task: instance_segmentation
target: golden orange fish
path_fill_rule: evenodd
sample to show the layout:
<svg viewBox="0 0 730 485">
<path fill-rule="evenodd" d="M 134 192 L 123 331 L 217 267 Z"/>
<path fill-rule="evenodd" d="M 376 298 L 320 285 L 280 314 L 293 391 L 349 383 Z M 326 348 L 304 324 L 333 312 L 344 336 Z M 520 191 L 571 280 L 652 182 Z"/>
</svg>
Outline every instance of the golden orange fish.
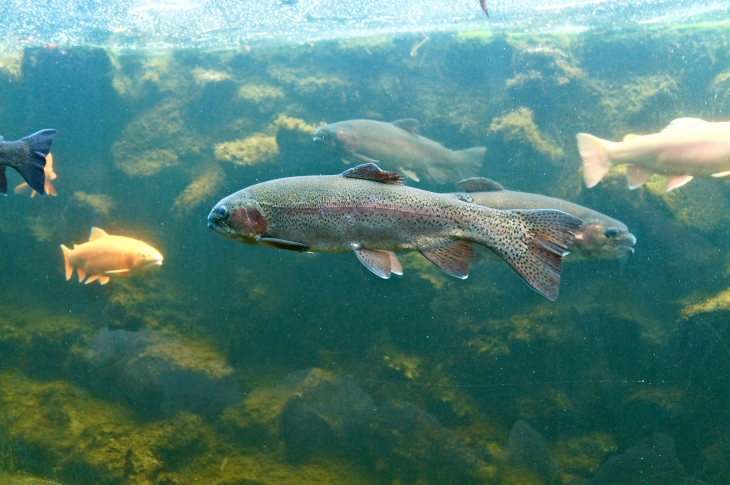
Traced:
<svg viewBox="0 0 730 485">
<path fill-rule="evenodd" d="M 109 282 L 111 276 L 125 276 L 162 265 L 163 257 L 159 251 L 142 241 L 127 237 L 110 235 L 101 229 L 93 227 L 88 242 L 76 246 L 72 250 L 61 244 L 64 256 L 66 280 L 70 280 L 74 269 L 78 271 L 79 282 L 83 281 L 87 284 L 97 280 L 103 285 Z"/>
<path fill-rule="evenodd" d="M 57 193 L 54 187 L 51 183 L 51 181 L 56 179 L 57 175 L 53 169 L 53 157 L 50 151 L 46 157 L 46 164 L 44 168 L 45 176 L 45 181 L 44 185 L 45 193 L 56 197 Z M 25 182 L 18 185 L 15 189 L 15 193 L 19 193 L 31 187 Z M 38 193 L 34 190 L 32 190 L 31 197 L 35 197 Z"/>
</svg>

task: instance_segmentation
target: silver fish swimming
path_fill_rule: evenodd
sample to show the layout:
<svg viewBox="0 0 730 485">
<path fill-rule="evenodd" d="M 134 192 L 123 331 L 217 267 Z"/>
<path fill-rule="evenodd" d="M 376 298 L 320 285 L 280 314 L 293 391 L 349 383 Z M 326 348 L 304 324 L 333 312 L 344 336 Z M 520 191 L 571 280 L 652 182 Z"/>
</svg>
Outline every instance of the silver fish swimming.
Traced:
<svg viewBox="0 0 730 485">
<path fill-rule="evenodd" d="M 416 250 L 449 275 L 465 279 L 474 255 L 472 242 L 488 247 L 502 259 L 537 292 L 552 300 L 557 299 L 563 254 L 573 241 L 573 234 L 580 228 L 581 220 L 563 212 L 552 210 L 523 210 L 501 211 L 462 201 L 448 194 L 439 194 L 404 186 L 403 177 L 396 173 L 383 171 L 376 164 L 368 163 L 350 169 L 339 175 L 291 177 L 260 183 L 241 190 L 219 201 L 208 215 L 208 226 L 221 235 L 240 242 L 296 251 L 340 253 L 352 251 L 369 270 L 382 278 L 403 274 L 394 251 Z"/>
<path fill-rule="evenodd" d="M 486 147 L 477 147 L 459 151 L 453 151 L 434 141 L 420 135 L 420 125 L 417 119 L 402 119 L 391 122 L 384 122 L 373 120 L 357 119 L 338 122 L 323 126 L 316 131 L 313 140 L 325 144 L 347 162 L 370 163 L 379 163 L 389 170 L 398 171 L 409 178 L 419 182 L 418 173 L 425 174 L 436 182 L 443 183 L 457 175 L 466 176 L 473 169 L 482 165 L 486 154 Z"/>
<path fill-rule="evenodd" d="M 583 222 L 580 228 L 575 232 L 574 243 L 569 247 L 570 259 L 618 259 L 633 253 L 636 239 L 624 223 L 599 212 L 571 202 L 538 194 L 506 190 L 498 183 L 488 178 L 472 178 L 461 181 L 456 185 L 465 190 L 466 194 L 453 194 L 463 200 L 496 209 L 552 209 L 559 210 L 580 218 Z"/>
<path fill-rule="evenodd" d="M 19 173 L 32 189 L 41 195 L 45 195 L 45 173 L 46 157 L 49 153 L 56 130 L 45 129 L 15 141 L 4 141 L 0 136 L 0 194 L 7 195 L 7 180 L 5 171 L 6 167 L 11 167 Z"/>
</svg>

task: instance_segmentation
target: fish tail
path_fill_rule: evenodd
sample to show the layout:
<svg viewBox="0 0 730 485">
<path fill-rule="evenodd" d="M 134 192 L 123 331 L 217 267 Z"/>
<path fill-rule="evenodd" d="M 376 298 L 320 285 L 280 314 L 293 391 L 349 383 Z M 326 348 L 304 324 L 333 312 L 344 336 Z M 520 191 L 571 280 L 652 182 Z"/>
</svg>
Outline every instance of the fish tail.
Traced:
<svg viewBox="0 0 730 485">
<path fill-rule="evenodd" d="M 584 179 L 587 187 L 590 188 L 598 184 L 601 180 L 608 172 L 612 165 L 608 148 L 610 142 L 586 133 L 580 133 L 576 135 L 579 152 L 583 161 L 584 173 Z"/>
<path fill-rule="evenodd" d="M 15 168 L 33 190 L 42 195 L 45 195 L 45 171 L 46 157 L 49 153 L 56 130 L 46 129 L 23 138 L 20 141 L 26 142 L 30 149 L 28 158 L 19 166 Z"/>
<path fill-rule="evenodd" d="M 455 152 L 460 155 L 462 159 L 463 163 L 472 165 L 478 167 L 482 166 L 486 158 L 487 149 L 484 147 L 476 147 L 467 149 Z"/>
<path fill-rule="evenodd" d="M 61 247 L 64 256 L 65 270 L 66 280 L 68 281 L 72 277 L 73 271 L 73 267 L 71 266 L 69 257 L 71 250 L 62 244 Z"/>
<path fill-rule="evenodd" d="M 486 245 L 502 259 L 533 289 L 554 302 L 558 295 L 562 265 L 562 258 L 574 241 L 574 235 L 583 223 L 580 219 L 569 214 L 555 210 L 510 210 L 504 211 L 506 218 L 501 221 L 503 227 L 496 231 L 496 238 L 491 230 L 484 237 L 489 241 Z"/>
</svg>

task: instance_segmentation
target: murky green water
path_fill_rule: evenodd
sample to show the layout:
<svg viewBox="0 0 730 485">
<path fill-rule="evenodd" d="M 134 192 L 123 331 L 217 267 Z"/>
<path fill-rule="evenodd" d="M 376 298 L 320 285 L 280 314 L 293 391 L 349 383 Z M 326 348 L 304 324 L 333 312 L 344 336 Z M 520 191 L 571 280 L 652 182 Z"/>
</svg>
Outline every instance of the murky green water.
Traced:
<svg viewBox="0 0 730 485">
<path fill-rule="evenodd" d="M 0 202 L 0 471 L 0 483 L 38 483 L 30 475 L 66 484 L 493 483 L 726 483 L 730 478 L 728 410 L 730 354 L 727 237 L 730 228 L 726 180 L 702 179 L 666 194 L 661 176 L 632 192 L 616 170 L 592 190 L 584 187 L 574 135 L 580 131 L 619 141 L 626 133 L 654 133 L 684 115 L 723 122 L 730 107 L 730 37 L 726 27 L 705 27 L 537 36 L 477 33 L 381 38 L 298 46 L 252 46 L 227 52 L 173 51 L 152 55 L 77 48 L 27 48 L 21 58 L 3 58 L 0 71 L 0 134 L 10 141 L 46 127 L 59 130 L 53 144 L 56 198 L 11 193 Z M 464 281 L 451 278 L 414 253 L 402 257 L 404 276 L 382 281 L 366 270 L 352 254 L 305 254 L 244 245 L 222 238 L 206 227 L 207 212 L 223 197 L 250 184 L 284 176 L 339 173 L 350 167 L 311 140 L 320 124 L 356 118 L 420 120 L 423 135 L 454 149 L 487 146 L 487 162 L 441 184 L 420 170 L 417 187 L 448 193 L 464 176 L 488 176 L 510 189 L 540 193 L 576 202 L 623 221 L 638 239 L 630 259 L 565 262 L 559 299 L 552 303 L 531 290 L 505 264 L 484 258 Z M 146 241 L 165 255 L 161 269 L 103 285 L 65 281 L 61 246 L 85 243 L 91 227 Z M 10 188 L 23 181 L 10 170 Z"/>
</svg>

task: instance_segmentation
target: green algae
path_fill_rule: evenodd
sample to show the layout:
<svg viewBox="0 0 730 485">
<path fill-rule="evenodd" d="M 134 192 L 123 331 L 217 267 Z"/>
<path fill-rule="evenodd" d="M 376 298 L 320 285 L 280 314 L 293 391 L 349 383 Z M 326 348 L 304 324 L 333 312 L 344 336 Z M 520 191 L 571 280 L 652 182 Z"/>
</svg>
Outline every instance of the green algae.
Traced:
<svg viewBox="0 0 730 485">
<path fill-rule="evenodd" d="M 500 117 L 493 119 L 489 129 L 494 132 L 502 132 L 506 141 L 513 141 L 524 142 L 533 147 L 536 151 L 553 159 L 564 157 L 564 151 L 553 143 L 542 134 L 534 121 L 534 114 L 532 110 L 522 107 L 516 111 Z"/>
</svg>

